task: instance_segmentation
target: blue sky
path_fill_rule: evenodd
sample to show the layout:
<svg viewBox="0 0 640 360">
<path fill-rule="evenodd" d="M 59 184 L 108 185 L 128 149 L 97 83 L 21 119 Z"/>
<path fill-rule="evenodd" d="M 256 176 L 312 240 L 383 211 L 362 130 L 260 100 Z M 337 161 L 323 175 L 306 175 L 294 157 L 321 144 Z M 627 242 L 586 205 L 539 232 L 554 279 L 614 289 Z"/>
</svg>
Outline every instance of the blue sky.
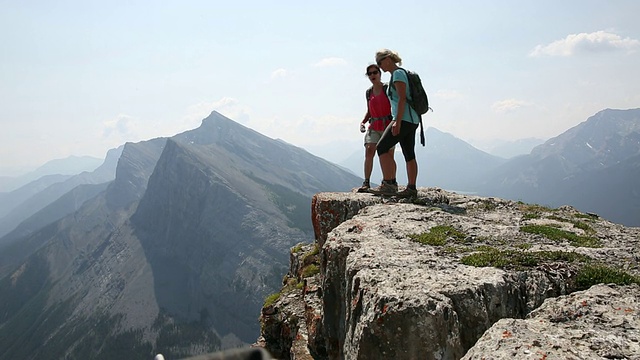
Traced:
<svg viewBox="0 0 640 360">
<path fill-rule="evenodd" d="M 364 90 L 370 85 L 363 73 L 378 49 L 389 48 L 401 54 L 404 66 L 420 74 L 435 112 L 427 114 L 424 122 L 480 147 L 497 139 L 548 138 L 558 135 L 605 108 L 640 108 L 640 2 L 636 1 L 430 1 L 325 1 L 321 2 L 195 1 L 0 1 L 0 175 L 11 175 L 34 168 L 49 160 L 74 155 L 104 156 L 107 150 L 125 143 L 172 135 L 197 127 L 213 109 L 271 138 L 279 138 L 336 162 L 363 148 L 358 125 L 365 111 Z"/>
</svg>

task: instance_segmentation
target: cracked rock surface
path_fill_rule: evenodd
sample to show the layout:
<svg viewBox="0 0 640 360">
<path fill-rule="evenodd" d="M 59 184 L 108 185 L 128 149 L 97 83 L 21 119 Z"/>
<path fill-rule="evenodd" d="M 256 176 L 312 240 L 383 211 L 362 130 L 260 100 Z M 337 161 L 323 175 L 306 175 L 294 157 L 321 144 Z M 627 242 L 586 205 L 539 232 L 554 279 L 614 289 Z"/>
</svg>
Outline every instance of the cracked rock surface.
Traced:
<svg viewBox="0 0 640 360">
<path fill-rule="evenodd" d="M 494 324 L 467 353 L 463 359 L 510 359 L 514 358 L 559 359 L 640 359 L 640 288 L 636 285 L 623 287 L 603 284 L 596 285 L 585 291 L 576 292 L 566 296 L 548 299 L 525 319 L 503 319 Z"/>
<path fill-rule="evenodd" d="M 276 317 L 285 318 L 291 344 L 303 338 L 307 349 L 285 349 L 275 356 L 279 358 L 350 359 L 409 359 L 512 358 L 517 355 L 543 357 L 545 353 L 556 354 L 547 349 L 547 338 L 520 337 L 516 334 L 534 333 L 531 323 L 545 308 L 573 306 L 561 302 L 601 288 L 597 286 L 581 293 L 586 265 L 604 265 L 627 274 L 629 279 L 637 279 L 640 230 L 611 223 L 594 215 L 583 214 L 569 206 L 553 209 L 500 199 L 456 194 L 433 188 L 420 188 L 418 199 L 395 199 L 355 193 L 320 193 L 314 197 L 312 207 L 319 273 L 306 279 L 298 274 L 305 263 L 292 254 L 292 267 L 288 276 L 303 284 L 301 294 L 293 299 L 284 293 L 274 305 L 274 314 L 262 314 L 261 323 L 277 324 Z M 569 328 L 585 319 L 584 327 L 568 337 L 562 337 L 561 349 L 568 349 L 580 338 L 588 349 L 600 347 L 599 357 L 622 354 L 628 358 L 637 358 L 637 307 L 627 306 L 630 310 L 626 318 L 606 317 L 601 327 L 589 326 L 589 317 L 568 316 L 565 322 L 548 320 L 547 335 L 564 325 Z M 471 254 L 493 254 L 506 254 L 507 261 L 499 266 L 474 266 L 464 263 Z M 598 297 L 602 303 L 620 297 L 614 293 L 637 294 L 637 285 L 607 287 Z M 446 235 L 440 243 L 421 243 L 415 240 L 422 234 L 428 234 L 440 227 L 457 231 Z M 615 323 L 632 334 L 626 337 L 607 332 Z M 523 255 L 547 254 L 523 265 L 516 262 Z M 264 346 L 284 348 L 276 336 L 271 336 Z M 542 229 L 553 234 L 563 234 L 560 238 L 522 229 Z M 623 340 L 633 345 L 614 347 Z M 595 331 L 598 335 L 591 338 L 602 340 L 585 341 Z M 503 339 L 505 331 L 515 335 Z M 299 301 L 297 306 L 287 305 L 293 301 Z M 292 316 L 295 307 L 300 315 Z M 561 258 L 547 256 L 563 254 Z M 504 344 L 503 353 L 497 351 Z"/>
</svg>

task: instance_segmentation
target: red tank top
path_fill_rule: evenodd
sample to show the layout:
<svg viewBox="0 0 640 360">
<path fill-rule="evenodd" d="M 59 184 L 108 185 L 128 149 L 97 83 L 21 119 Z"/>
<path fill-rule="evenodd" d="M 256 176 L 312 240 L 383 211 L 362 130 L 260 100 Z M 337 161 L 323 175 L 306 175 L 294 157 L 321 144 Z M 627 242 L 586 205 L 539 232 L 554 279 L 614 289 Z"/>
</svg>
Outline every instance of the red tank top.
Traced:
<svg viewBox="0 0 640 360">
<path fill-rule="evenodd" d="M 383 131 L 390 122 L 391 108 L 389 100 L 386 95 L 384 91 L 382 91 L 378 94 L 374 95 L 372 90 L 369 97 L 368 101 L 369 113 L 373 121 L 370 123 L 369 128 L 376 131 Z"/>
</svg>

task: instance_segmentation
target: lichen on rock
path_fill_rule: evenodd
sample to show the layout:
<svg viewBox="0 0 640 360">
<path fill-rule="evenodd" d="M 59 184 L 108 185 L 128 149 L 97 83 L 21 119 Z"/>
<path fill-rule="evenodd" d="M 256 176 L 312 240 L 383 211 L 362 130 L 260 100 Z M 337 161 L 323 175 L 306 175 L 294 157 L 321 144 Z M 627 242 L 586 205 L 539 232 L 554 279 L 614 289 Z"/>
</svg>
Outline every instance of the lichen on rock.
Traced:
<svg viewBox="0 0 640 360">
<path fill-rule="evenodd" d="M 540 306 L 598 283 L 602 279 L 627 284 L 639 282 L 640 229 L 621 226 L 592 215 L 584 214 L 569 206 L 553 209 L 506 200 L 458 194 L 434 188 L 421 188 L 417 199 L 410 200 L 353 193 L 319 193 L 313 199 L 312 218 L 317 242 L 292 254 L 292 266 L 287 276 L 303 282 L 302 289 L 276 301 L 274 314 L 261 314 L 262 328 L 280 329 L 265 337 L 265 346 L 279 359 L 365 359 L 382 358 L 405 359 L 458 359 L 468 354 L 480 354 L 483 350 L 470 350 L 491 329 L 507 319 L 520 320 L 531 317 Z M 304 256 L 317 247 L 319 253 L 313 257 L 319 267 L 319 274 L 303 278 Z M 416 241 L 432 233 L 437 233 L 437 242 Z M 470 257 L 482 256 L 484 262 L 469 262 Z M 496 354 L 486 354 L 485 358 L 503 358 Z M 606 271 L 586 272 L 595 267 Z M 635 285 L 620 285 L 619 291 Z M 637 323 L 631 327 L 638 331 Z"/>
</svg>

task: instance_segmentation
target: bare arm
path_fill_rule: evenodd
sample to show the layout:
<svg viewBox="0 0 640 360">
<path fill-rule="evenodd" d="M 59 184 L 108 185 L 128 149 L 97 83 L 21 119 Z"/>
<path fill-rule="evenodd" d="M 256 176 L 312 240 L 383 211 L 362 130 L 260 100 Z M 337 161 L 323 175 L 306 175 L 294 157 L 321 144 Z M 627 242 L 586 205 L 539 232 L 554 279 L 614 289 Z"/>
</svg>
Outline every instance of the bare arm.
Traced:
<svg viewBox="0 0 640 360">
<path fill-rule="evenodd" d="M 370 117 L 370 113 L 368 109 L 364 117 L 364 119 L 360 122 L 363 124 L 368 121 L 371 116 Z"/>
<path fill-rule="evenodd" d="M 406 83 L 399 81 L 394 81 L 394 85 L 399 97 L 396 117 L 394 119 L 394 124 L 392 130 L 392 134 L 395 136 L 399 134 L 401 128 L 402 120 L 404 113 L 406 101 Z"/>
</svg>

